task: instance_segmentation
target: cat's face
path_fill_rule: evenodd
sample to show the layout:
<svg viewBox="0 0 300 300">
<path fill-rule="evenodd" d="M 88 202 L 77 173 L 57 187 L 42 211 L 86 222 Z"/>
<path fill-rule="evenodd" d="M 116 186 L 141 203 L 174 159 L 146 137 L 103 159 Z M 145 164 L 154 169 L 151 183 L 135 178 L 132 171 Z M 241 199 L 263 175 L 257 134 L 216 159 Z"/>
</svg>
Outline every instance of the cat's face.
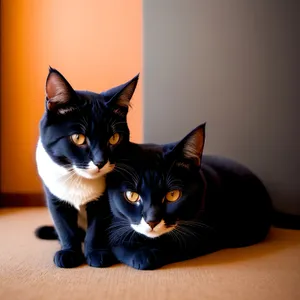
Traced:
<svg viewBox="0 0 300 300">
<path fill-rule="evenodd" d="M 109 172 L 113 169 L 113 152 L 121 143 L 125 143 L 129 141 L 129 131 L 126 120 L 129 103 L 137 84 L 138 76 L 127 83 L 120 86 L 99 94 L 85 91 L 74 91 L 70 84 L 66 80 L 58 71 L 50 68 L 46 84 L 46 111 L 40 124 L 40 131 L 42 144 L 46 151 L 53 161 L 68 170 L 73 170 L 79 175 L 85 178 L 92 179 L 99 177 Z"/>
<path fill-rule="evenodd" d="M 133 145 L 131 150 L 127 148 L 127 155 L 130 151 L 132 157 L 118 160 L 114 171 L 109 174 L 107 184 L 110 202 L 113 214 L 117 217 L 124 226 L 130 226 L 133 230 L 150 238 L 155 238 L 175 230 L 180 230 L 180 223 L 193 219 L 200 209 L 203 191 L 203 186 L 199 170 L 204 142 L 204 125 L 201 125 L 188 135 L 181 142 L 171 147 L 163 147 L 152 145 Z"/>
</svg>

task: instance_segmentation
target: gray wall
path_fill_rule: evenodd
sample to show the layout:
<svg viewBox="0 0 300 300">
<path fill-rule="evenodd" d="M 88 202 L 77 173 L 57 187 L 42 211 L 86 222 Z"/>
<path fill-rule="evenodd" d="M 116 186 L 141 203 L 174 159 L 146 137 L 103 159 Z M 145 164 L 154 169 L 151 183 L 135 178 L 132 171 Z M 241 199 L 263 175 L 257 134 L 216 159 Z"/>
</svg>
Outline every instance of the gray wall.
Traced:
<svg viewBox="0 0 300 300">
<path fill-rule="evenodd" d="M 262 178 L 270 191 L 276 207 L 287 212 L 300 213 L 300 157 L 299 106 L 300 73 L 299 68 L 300 48 L 299 44 L 300 30 L 300 1 L 284 0 L 254 0 L 250 1 L 236 0 L 217 1 L 187 0 L 143 0 L 144 67 L 143 74 L 144 98 L 144 141 L 162 143 L 178 140 L 200 123 L 207 121 L 207 135 L 205 153 L 224 155 L 246 164 Z"/>
</svg>

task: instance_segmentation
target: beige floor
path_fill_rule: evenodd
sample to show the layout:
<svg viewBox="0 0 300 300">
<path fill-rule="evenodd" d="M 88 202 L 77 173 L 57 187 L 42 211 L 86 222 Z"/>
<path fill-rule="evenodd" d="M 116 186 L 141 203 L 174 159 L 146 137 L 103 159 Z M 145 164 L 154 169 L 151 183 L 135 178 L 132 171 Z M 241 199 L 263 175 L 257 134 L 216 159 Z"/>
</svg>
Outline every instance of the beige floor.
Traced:
<svg viewBox="0 0 300 300">
<path fill-rule="evenodd" d="M 64 299 L 73 300 L 82 299 L 91 300 L 95 299 L 104 300 L 118 299 L 131 300 L 150 299 L 148 300 L 175 299 L 189 300 L 198 299 L 261 300 L 265 299 L 300 300 L 300 231 L 294 231 L 273 229 L 268 240 L 261 244 L 246 248 L 226 250 L 186 262 L 174 264 L 155 271 L 138 271 L 123 265 L 119 265 L 106 269 L 98 269 L 85 266 L 74 269 L 58 269 L 53 265 L 52 260 L 53 253 L 58 249 L 58 243 L 54 241 L 43 241 L 35 238 L 33 232 L 36 226 L 50 222 L 47 210 L 43 208 L 26 208 L 22 209 L 0 209 L 0 300 L 34 299 L 38 300 L 49 299 Z"/>
</svg>

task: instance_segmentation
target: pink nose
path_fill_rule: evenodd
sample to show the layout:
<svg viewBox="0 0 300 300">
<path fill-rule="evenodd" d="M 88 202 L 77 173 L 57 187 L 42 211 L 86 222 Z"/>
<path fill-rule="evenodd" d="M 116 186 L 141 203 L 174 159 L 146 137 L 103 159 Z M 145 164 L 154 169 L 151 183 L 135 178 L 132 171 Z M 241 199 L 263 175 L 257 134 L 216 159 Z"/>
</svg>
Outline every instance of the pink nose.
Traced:
<svg viewBox="0 0 300 300">
<path fill-rule="evenodd" d="M 152 229 L 161 222 L 157 222 L 149 221 L 151 222 L 147 222 L 147 223 Z"/>
</svg>

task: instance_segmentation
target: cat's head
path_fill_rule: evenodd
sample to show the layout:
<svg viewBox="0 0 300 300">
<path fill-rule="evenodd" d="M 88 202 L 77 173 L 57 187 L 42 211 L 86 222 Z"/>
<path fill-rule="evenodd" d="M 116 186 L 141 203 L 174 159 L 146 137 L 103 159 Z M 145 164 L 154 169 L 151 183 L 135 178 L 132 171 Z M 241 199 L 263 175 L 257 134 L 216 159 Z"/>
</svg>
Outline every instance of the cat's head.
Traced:
<svg viewBox="0 0 300 300">
<path fill-rule="evenodd" d="M 40 123 L 40 133 L 42 144 L 45 150 L 55 163 L 68 169 L 73 169 L 79 175 L 86 178 L 91 179 L 99 177 L 111 171 L 113 167 L 112 163 L 112 153 L 120 144 L 129 142 L 129 131 L 126 119 L 129 105 L 137 84 L 138 79 L 138 75 L 128 82 L 124 84 L 101 93 L 97 93 L 86 91 L 75 91 L 61 73 L 50 67 L 46 83 L 45 113 Z"/>
<path fill-rule="evenodd" d="M 205 123 L 196 128 L 178 143 L 160 146 L 156 145 L 132 145 L 127 149 L 125 159 L 117 161 L 114 171 L 108 175 L 107 185 L 111 208 L 114 215 L 124 227 L 129 227 L 139 233 L 151 238 L 155 238 L 167 233 L 177 228 L 179 230 L 181 224 L 195 218 L 201 209 L 204 186 L 199 170 L 200 168 L 205 137 Z"/>
</svg>

